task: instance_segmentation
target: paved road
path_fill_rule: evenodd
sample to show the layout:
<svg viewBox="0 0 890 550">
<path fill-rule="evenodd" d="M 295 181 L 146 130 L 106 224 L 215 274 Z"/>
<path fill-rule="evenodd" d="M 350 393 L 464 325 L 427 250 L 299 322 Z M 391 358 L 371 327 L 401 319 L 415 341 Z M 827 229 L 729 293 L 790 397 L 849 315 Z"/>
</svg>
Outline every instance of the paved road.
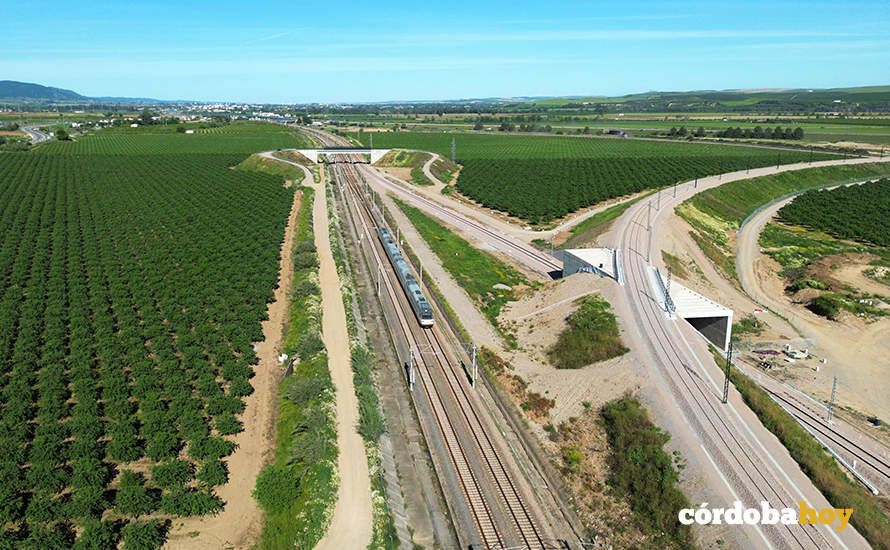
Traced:
<svg viewBox="0 0 890 550">
<path fill-rule="evenodd" d="M 702 341 L 694 336 L 687 338 L 689 327 L 682 321 L 668 319 L 653 299 L 646 256 L 648 237 L 646 223 L 649 200 L 636 203 L 618 220 L 617 231 L 624 256 L 626 280 L 624 296 L 634 324 L 645 349 L 640 351 L 660 377 L 662 387 L 677 407 L 676 412 L 693 433 L 722 482 L 722 487 L 715 488 L 726 500 L 718 505 L 730 505 L 735 499 L 753 507 L 766 500 L 775 508 L 795 507 L 800 499 L 818 508 L 829 507 L 827 501 L 793 461 L 779 441 L 760 424 L 735 391 L 731 390 L 729 404 L 720 404 L 723 377 Z M 868 548 L 867 542 L 850 527 L 839 533 L 826 527 L 795 525 L 782 527 L 764 526 L 749 529 L 750 543 L 761 547 L 780 548 Z M 757 169 L 747 175 L 745 171 L 699 180 L 696 188 L 691 182 L 678 186 L 676 198 L 671 191 L 661 193 L 662 208 L 653 215 L 653 235 L 659 235 L 676 205 L 701 190 L 735 180 L 808 167 L 804 164 Z M 824 161 L 813 165 L 869 162 L 869 158 L 847 161 Z M 660 264 L 657 242 L 653 246 L 652 256 Z"/>
<path fill-rule="evenodd" d="M 41 131 L 38 126 L 26 126 L 21 128 L 21 130 L 28 134 L 31 139 L 32 146 L 50 139 L 52 136 L 48 133 Z"/>
</svg>

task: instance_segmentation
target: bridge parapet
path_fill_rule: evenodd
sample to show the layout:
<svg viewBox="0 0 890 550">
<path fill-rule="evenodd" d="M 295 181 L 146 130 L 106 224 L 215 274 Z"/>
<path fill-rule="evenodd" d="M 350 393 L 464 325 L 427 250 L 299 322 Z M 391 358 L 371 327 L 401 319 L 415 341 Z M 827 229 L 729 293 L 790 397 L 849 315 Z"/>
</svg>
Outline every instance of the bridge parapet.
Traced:
<svg viewBox="0 0 890 550">
<path fill-rule="evenodd" d="M 318 154 L 333 155 L 364 154 L 370 155 L 370 160 L 371 164 L 376 162 L 392 149 L 378 149 L 364 148 L 342 147 L 323 147 L 325 148 L 307 149 L 298 149 L 297 151 L 302 154 L 314 163 L 318 163 Z"/>
</svg>

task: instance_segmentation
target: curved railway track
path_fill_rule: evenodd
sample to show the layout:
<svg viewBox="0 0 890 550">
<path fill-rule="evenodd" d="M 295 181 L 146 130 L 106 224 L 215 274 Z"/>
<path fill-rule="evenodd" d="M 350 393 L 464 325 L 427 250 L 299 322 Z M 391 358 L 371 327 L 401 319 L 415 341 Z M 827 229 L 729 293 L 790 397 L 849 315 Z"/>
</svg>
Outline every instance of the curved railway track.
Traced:
<svg viewBox="0 0 890 550">
<path fill-rule="evenodd" d="M 621 245 L 625 250 L 627 303 L 639 325 L 641 338 L 648 341 L 656 368 L 662 371 L 664 380 L 678 405 L 733 490 L 746 506 L 758 506 L 761 501 L 767 501 L 775 508 L 795 508 L 799 499 L 778 477 L 772 468 L 767 468 L 755 446 L 740 435 L 739 427 L 731 421 L 727 406 L 720 403 L 722 395 L 710 380 L 703 378 L 700 372 L 692 367 L 688 353 L 680 348 L 681 336 L 669 334 L 663 311 L 648 295 L 649 284 L 646 257 L 642 252 L 647 247 L 646 206 L 641 203 L 630 215 L 621 237 Z M 820 549 L 846 546 L 829 540 L 818 525 L 779 525 L 761 525 L 762 541 L 772 548 Z"/>
<path fill-rule="evenodd" d="M 377 216 L 366 203 L 354 166 L 337 166 L 333 169 L 336 178 L 345 185 L 356 221 L 369 244 L 375 261 L 386 269 L 387 276 L 381 286 L 381 292 L 385 291 L 396 308 L 400 331 L 404 333 L 409 345 L 415 349 L 431 349 L 431 354 L 417 353 L 415 373 L 425 394 L 429 400 L 434 422 L 441 434 L 453 468 L 484 548 L 493 549 L 505 548 L 505 533 L 512 540 L 518 538 L 524 547 L 531 550 L 548 548 L 503 458 L 504 453 L 496 444 L 490 433 L 490 429 L 476 410 L 478 406 L 466 389 L 467 381 L 460 374 L 440 328 L 424 329 L 415 322 L 406 298 L 396 279 L 390 276 L 389 262 L 379 245 L 376 235 Z M 491 506 L 497 506 L 506 511 L 513 525 L 497 525 Z M 480 483 L 489 483 L 495 490 L 499 503 L 489 503 Z M 457 433 L 466 433 L 475 446 L 471 454 Z M 476 456 L 481 457 L 482 471 L 474 470 Z M 453 409 L 446 406 L 449 402 L 458 404 Z"/>
</svg>

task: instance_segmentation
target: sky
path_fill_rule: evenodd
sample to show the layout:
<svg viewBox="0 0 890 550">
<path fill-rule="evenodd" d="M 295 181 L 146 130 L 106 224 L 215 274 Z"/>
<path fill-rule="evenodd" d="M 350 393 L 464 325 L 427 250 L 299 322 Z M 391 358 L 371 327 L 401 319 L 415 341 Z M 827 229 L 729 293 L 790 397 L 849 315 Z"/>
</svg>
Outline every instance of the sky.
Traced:
<svg viewBox="0 0 890 550">
<path fill-rule="evenodd" d="M 614 96 L 637 92 L 717 89 L 818 88 L 890 84 L 890 0 L 866 1 L 629 2 L 373 1 L 302 2 L 205 0 L 155 1 L 94 1 L 70 2 L 31 0 L 24 2 L 5 1 L 0 22 L 0 78 L 68 88 L 84 95 L 265 103 L 324 103 L 532 96 Z"/>
</svg>

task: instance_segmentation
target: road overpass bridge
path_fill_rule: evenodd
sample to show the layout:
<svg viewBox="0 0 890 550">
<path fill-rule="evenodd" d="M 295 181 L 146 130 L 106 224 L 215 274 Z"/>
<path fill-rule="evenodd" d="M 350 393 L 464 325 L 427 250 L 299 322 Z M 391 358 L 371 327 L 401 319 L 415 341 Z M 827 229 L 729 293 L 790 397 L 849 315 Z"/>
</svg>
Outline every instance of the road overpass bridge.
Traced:
<svg viewBox="0 0 890 550">
<path fill-rule="evenodd" d="M 318 163 L 318 156 L 322 154 L 327 156 L 344 155 L 370 155 L 370 160 L 371 164 L 376 162 L 392 149 L 379 149 L 351 147 L 324 147 L 313 149 L 298 149 L 297 151 L 309 159 L 314 163 Z"/>
</svg>

